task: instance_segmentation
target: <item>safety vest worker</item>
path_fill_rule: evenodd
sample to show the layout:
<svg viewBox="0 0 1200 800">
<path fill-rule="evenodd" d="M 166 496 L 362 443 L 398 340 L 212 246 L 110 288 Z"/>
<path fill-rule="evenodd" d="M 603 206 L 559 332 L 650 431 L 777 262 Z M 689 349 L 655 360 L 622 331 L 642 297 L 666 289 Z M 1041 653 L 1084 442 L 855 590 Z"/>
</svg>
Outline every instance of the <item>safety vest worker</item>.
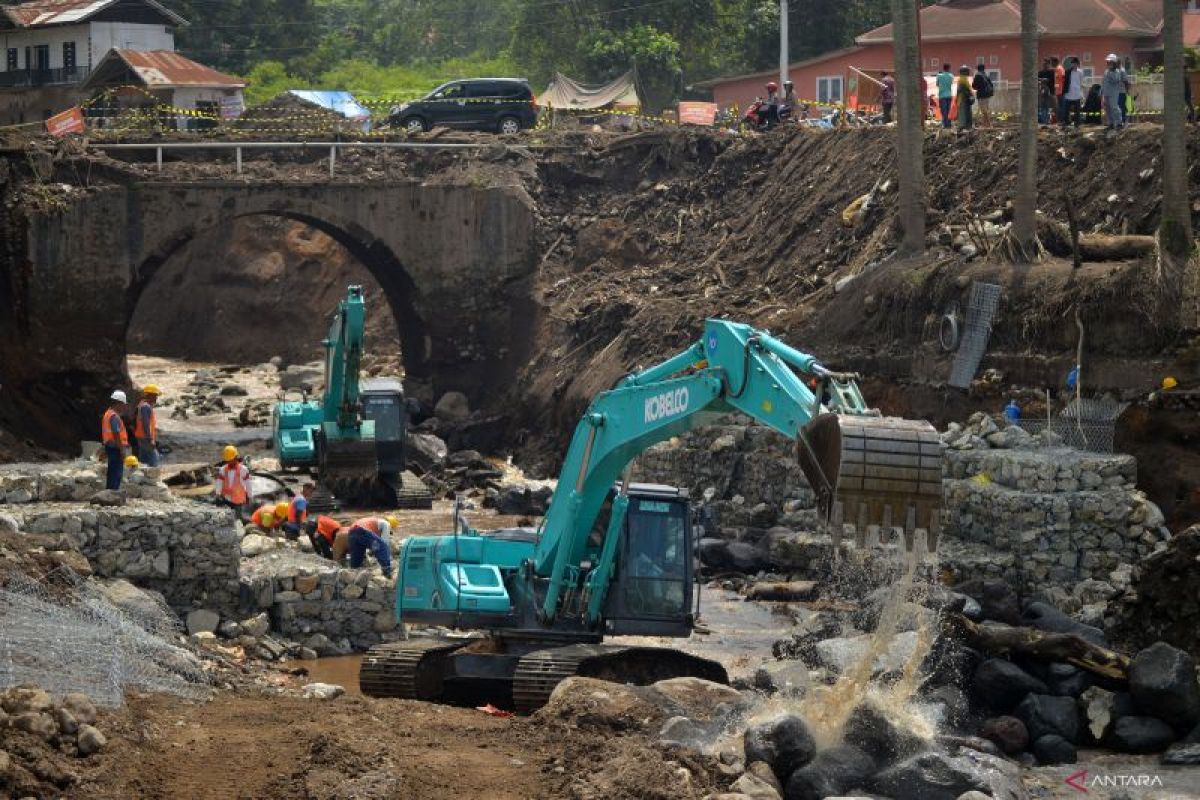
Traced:
<svg viewBox="0 0 1200 800">
<path fill-rule="evenodd" d="M 134 437 L 137 444 L 138 452 L 141 463 L 151 467 L 157 467 L 159 463 L 159 455 L 157 449 L 157 419 L 155 406 L 161 391 L 157 385 L 150 384 L 143 388 L 143 397 L 137 407 L 135 417 Z"/>
<path fill-rule="evenodd" d="M 218 503 L 234 507 L 237 511 L 249 501 L 247 487 L 250 477 L 248 469 L 239 458 L 237 449 L 230 444 L 223 449 L 222 458 L 224 462 L 218 469 L 214 485 L 214 492 L 217 496 Z"/>
<path fill-rule="evenodd" d="M 349 532 L 338 521 L 330 517 L 322 515 L 317 517 L 315 523 L 310 523 L 307 529 L 314 551 L 325 558 L 334 560 L 334 544 L 340 537 L 343 541 L 339 548 L 343 555 L 347 548 L 345 541 Z"/>
<path fill-rule="evenodd" d="M 286 518 L 288 508 L 288 504 L 282 502 L 274 505 L 264 505 L 258 508 L 251 516 L 251 523 L 265 530 L 272 530 L 280 527 Z"/>
<path fill-rule="evenodd" d="M 101 425 L 101 439 L 105 451 L 107 464 L 106 475 L 106 489 L 114 491 L 120 490 L 124 472 L 124 452 L 129 444 L 126 428 L 120 413 L 127 409 L 127 396 L 122 390 L 114 390 L 110 396 L 110 404 L 103 414 Z"/>
<path fill-rule="evenodd" d="M 110 407 L 104 412 L 102 420 L 102 442 L 107 447 L 119 447 L 124 448 L 129 446 L 127 431 L 124 422 L 116 408 Z"/>
</svg>

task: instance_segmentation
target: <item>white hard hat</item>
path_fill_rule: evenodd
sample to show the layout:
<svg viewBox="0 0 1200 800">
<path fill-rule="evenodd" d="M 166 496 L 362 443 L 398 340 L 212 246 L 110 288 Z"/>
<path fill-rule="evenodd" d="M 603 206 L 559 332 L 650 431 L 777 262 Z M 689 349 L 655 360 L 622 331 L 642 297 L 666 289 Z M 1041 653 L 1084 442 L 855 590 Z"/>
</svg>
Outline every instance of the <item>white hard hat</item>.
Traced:
<svg viewBox="0 0 1200 800">
<path fill-rule="evenodd" d="M 1106 62 L 1117 62 L 1120 60 L 1116 54 L 1109 54 L 1106 58 Z"/>
<path fill-rule="evenodd" d="M 110 397 L 111 400 L 116 401 L 123 403 L 127 403 L 127 397 L 125 392 L 121 390 L 114 390 Z"/>
</svg>

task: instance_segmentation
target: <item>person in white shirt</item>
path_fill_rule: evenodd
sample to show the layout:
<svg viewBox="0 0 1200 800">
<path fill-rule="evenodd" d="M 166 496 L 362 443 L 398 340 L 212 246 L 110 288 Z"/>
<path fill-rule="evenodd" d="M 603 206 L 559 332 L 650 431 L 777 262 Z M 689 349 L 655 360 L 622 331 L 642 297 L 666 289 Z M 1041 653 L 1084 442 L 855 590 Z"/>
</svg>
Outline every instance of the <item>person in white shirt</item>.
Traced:
<svg viewBox="0 0 1200 800">
<path fill-rule="evenodd" d="M 1083 88 L 1083 74 L 1078 57 L 1069 57 L 1064 84 L 1065 89 L 1064 98 L 1066 108 L 1062 123 L 1065 129 L 1073 120 L 1076 130 L 1081 126 L 1081 108 L 1084 97 Z"/>
</svg>

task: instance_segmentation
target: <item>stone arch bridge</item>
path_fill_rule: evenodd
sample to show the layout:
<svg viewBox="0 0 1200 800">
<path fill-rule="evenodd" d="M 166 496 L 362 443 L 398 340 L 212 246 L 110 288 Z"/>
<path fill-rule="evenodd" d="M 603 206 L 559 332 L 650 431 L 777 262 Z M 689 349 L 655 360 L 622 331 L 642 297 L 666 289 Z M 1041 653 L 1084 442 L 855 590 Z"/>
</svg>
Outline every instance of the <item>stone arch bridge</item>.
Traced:
<svg viewBox="0 0 1200 800">
<path fill-rule="evenodd" d="M 198 235 L 240 217 L 274 215 L 308 223 L 339 241 L 367 267 L 385 292 L 398 323 L 407 372 L 432 382 L 435 393 L 459 389 L 477 402 L 501 388 L 526 358 L 534 319 L 530 288 L 535 267 L 533 202 L 521 188 L 422 184 L 415 181 L 286 182 L 130 180 L 73 192 L 65 206 L 42 212 L 15 206 L 0 210 L 0 351 L 0 422 L 41 444 L 72 447 L 81 439 L 95 438 L 98 415 L 112 386 L 128 386 L 125 364 L 126 331 L 143 290 L 175 253 Z"/>
</svg>

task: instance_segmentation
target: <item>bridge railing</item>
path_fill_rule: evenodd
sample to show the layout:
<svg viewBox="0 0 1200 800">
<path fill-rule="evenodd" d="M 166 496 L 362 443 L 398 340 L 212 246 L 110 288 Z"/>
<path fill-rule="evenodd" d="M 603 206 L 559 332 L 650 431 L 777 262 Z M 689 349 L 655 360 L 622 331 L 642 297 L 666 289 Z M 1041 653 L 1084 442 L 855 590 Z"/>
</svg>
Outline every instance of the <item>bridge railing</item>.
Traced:
<svg viewBox="0 0 1200 800">
<path fill-rule="evenodd" d="M 335 177 L 339 150 L 379 149 L 420 150 L 456 150 L 477 149 L 488 147 L 489 143 L 433 142 L 209 142 L 114 143 L 94 142 L 88 144 L 90 148 L 103 151 L 114 150 L 131 150 L 154 151 L 157 170 L 162 171 L 164 152 L 170 151 L 207 150 L 234 151 L 237 175 L 243 173 L 243 150 L 284 150 L 289 149 L 312 150 L 328 150 L 329 177 Z"/>
</svg>

